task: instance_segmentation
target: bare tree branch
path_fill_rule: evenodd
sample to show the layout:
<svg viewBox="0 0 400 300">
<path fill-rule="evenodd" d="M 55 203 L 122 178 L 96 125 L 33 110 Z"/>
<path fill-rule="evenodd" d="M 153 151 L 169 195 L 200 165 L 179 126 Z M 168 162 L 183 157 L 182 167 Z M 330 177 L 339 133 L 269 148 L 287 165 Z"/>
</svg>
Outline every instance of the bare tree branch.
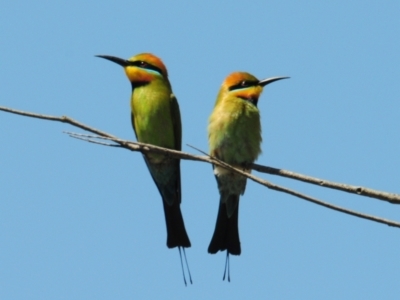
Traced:
<svg viewBox="0 0 400 300">
<path fill-rule="evenodd" d="M 71 124 L 71 125 L 99 135 L 105 137 L 113 137 L 112 135 L 90 127 L 75 120 L 66 116 L 57 117 L 55 116 L 46 115 L 28 112 L 12 109 L 6 107 L 0 106 L 0 110 L 7 112 L 24 116 L 42 119 L 54 121 Z"/>
<path fill-rule="evenodd" d="M 358 186 L 354 186 L 342 183 L 333 182 L 322 179 L 316 178 L 286 170 L 269 167 L 256 164 L 253 164 L 251 169 L 261 172 L 284 177 L 297 180 L 324 187 L 338 190 L 363 196 L 374 198 L 392 203 L 393 204 L 400 204 L 400 195 L 398 194 L 375 190 L 368 188 Z"/>
<path fill-rule="evenodd" d="M 255 176 L 233 167 L 218 159 L 210 156 L 201 150 L 189 145 L 191 147 L 206 155 L 204 156 L 196 156 L 186 153 L 168 149 L 155 146 L 154 145 L 138 143 L 115 138 L 96 136 L 66 132 L 66 133 L 72 137 L 87 141 L 109 146 L 117 146 L 115 145 L 100 143 L 93 140 L 94 139 L 104 139 L 113 141 L 117 143 L 122 147 L 134 151 L 140 151 L 146 149 L 146 152 L 153 152 L 150 150 L 162 150 L 162 152 L 178 158 L 182 158 L 182 154 L 188 157 L 184 159 L 191 160 L 202 161 L 223 167 L 227 169 L 240 174 L 270 189 L 286 193 L 300 198 L 321 206 L 347 214 L 384 224 L 394 227 L 400 228 L 400 223 L 394 221 L 373 216 L 361 213 L 338 206 L 322 201 L 312 197 L 266 181 Z M 132 150 L 131 146 L 139 146 L 139 148 L 134 147 Z M 141 145 L 145 148 L 140 148 Z"/>
<path fill-rule="evenodd" d="M 209 156 L 201 150 L 196 149 L 207 156 L 198 156 L 179 151 L 164 148 L 152 145 L 123 140 L 105 132 L 92 128 L 66 116 L 58 117 L 32 113 L 12 109 L 0 106 L 0 110 L 20 115 L 42 119 L 67 123 L 98 135 L 99 136 L 95 136 L 66 132 L 72 137 L 76 138 L 100 145 L 126 148 L 132 151 L 138 151 L 143 153 L 150 152 L 156 152 L 165 154 L 174 157 L 188 160 L 208 162 L 238 173 L 270 189 L 286 193 L 325 207 L 361 218 L 400 228 L 400 223 L 393 221 L 361 213 L 330 204 L 304 194 L 276 185 L 235 168 L 213 157 Z M 277 175 L 335 189 L 387 201 L 391 203 L 400 203 L 400 195 L 377 191 L 370 189 L 332 182 L 284 170 L 253 164 L 251 167 L 255 170 L 273 175 Z M 115 142 L 117 145 L 97 141 L 96 139 L 105 139 Z"/>
<path fill-rule="evenodd" d="M 305 182 L 325 187 L 339 190 L 363 196 L 365 196 L 382 200 L 395 204 L 400 204 L 400 194 L 389 193 L 368 188 L 333 182 L 301 174 L 286 170 L 256 164 L 252 164 L 251 168 L 259 172 L 267 173 L 272 175 L 276 175 Z M 67 123 L 85 130 L 100 135 L 98 136 L 114 138 L 114 136 L 105 132 L 92 128 L 70 118 L 65 116 L 59 117 L 33 113 L 21 111 L 0 106 L 0 110 L 25 116 Z M 129 149 L 133 151 L 154 151 L 162 153 L 168 153 L 172 156 L 188 160 L 199 160 L 200 157 L 181 152 L 154 146 L 137 143 L 132 143 L 131 146 L 124 145 Z M 123 142 L 128 143 L 128 140 Z M 121 142 L 124 140 L 118 140 Z"/>
</svg>

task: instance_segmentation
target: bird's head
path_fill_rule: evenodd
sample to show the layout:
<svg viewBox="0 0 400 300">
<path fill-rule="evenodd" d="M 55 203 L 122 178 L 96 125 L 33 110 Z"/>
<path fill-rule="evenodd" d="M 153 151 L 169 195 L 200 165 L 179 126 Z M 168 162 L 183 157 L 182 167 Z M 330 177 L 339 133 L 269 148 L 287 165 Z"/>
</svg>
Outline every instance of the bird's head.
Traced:
<svg viewBox="0 0 400 300">
<path fill-rule="evenodd" d="M 161 59 L 154 55 L 149 53 L 142 53 L 132 57 L 127 60 L 112 56 L 104 55 L 97 55 L 97 56 L 111 61 L 118 64 L 123 67 L 128 78 L 132 84 L 144 84 L 148 83 L 157 78 L 162 78 L 167 79 L 168 75 L 167 70 Z"/>
<path fill-rule="evenodd" d="M 258 99 L 262 92 L 264 86 L 275 81 L 288 78 L 290 77 L 273 77 L 262 80 L 258 80 L 257 78 L 250 74 L 245 72 L 234 72 L 229 75 L 224 81 L 221 88 L 221 92 L 228 96 L 234 96 L 250 102 L 257 106 Z"/>
</svg>

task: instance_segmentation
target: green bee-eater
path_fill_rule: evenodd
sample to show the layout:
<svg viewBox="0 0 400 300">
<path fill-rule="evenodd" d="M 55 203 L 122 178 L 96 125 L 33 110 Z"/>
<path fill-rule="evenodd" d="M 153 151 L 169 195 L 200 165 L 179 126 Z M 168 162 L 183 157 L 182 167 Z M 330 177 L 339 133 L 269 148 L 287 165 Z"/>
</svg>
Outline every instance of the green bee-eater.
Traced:
<svg viewBox="0 0 400 300">
<path fill-rule="evenodd" d="M 289 77 L 276 77 L 260 80 L 248 73 L 242 72 L 236 72 L 229 75 L 224 81 L 218 94 L 214 109 L 209 119 L 208 134 L 210 155 L 219 159 L 235 167 L 250 173 L 249 165 L 255 161 L 261 152 L 260 146 L 262 141 L 261 132 L 260 115 L 257 103 L 264 86 L 275 81 Z M 214 233 L 208 249 L 209 253 L 214 254 L 220 251 L 228 250 L 224 276 L 225 280 L 226 268 L 228 266 L 228 281 L 229 279 L 229 254 L 240 255 L 241 250 L 238 227 L 238 219 L 239 199 L 244 193 L 246 185 L 246 177 L 217 166 L 213 166 L 214 174 L 216 178 L 220 195 L 219 209 Z"/>
<path fill-rule="evenodd" d="M 180 112 L 177 100 L 173 93 L 168 77 L 167 70 L 161 59 L 150 53 L 141 53 L 127 60 L 111 56 L 103 55 L 98 56 L 118 64 L 123 67 L 132 87 L 131 106 L 131 121 L 136 137 L 139 142 L 151 144 L 175 150 L 181 150 L 181 137 L 182 133 Z M 167 231 L 167 248 L 178 247 L 179 251 L 183 248 L 192 246 L 185 228 L 180 206 L 181 202 L 181 191 L 180 160 L 160 154 L 148 153 L 143 155 L 147 166 L 154 181 L 162 197 Z"/>
</svg>

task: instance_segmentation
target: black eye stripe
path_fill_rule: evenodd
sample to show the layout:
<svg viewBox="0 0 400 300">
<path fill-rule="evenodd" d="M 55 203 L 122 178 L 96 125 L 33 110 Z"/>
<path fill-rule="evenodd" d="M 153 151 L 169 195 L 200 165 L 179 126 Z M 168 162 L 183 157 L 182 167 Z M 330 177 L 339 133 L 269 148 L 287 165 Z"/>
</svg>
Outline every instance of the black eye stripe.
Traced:
<svg viewBox="0 0 400 300">
<path fill-rule="evenodd" d="M 239 82 L 239 83 L 229 87 L 229 91 L 245 88 L 258 85 L 258 81 L 247 81 L 246 80 Z"/>
<path fill-rule="evenodd" d="M 163 73 L 161 69 L 155 66 L 144 61 L 129 61 L 129 65 L 134 66 L 135 66 L 146 69 L 153 70 L 163 75 Z"/>
</svg>

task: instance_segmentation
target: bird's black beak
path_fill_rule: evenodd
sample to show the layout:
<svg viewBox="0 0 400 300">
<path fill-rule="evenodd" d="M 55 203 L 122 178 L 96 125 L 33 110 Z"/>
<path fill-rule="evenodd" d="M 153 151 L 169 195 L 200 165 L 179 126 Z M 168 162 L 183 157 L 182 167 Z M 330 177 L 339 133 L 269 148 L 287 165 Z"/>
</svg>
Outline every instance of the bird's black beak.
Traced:
<svg viewBox="0 0 400 300">
<path fill-rule="evenodd" d="M 96 55 L 96 57 L 98 57 L 106 59 L 111 61 L 123 67 L 125 67 L 129 65 L 129 61 L 117 57 L 105 55 Z"/>
<path fill-rule="evenodd" d="M 266 86 L 266 85 L 271 83 L 282 79 L 287 79 L 291 77 L 272 77 L 270 78 L 264 79 L 259 81 L 258 85 L 263 86 L 263 87 Z"/>
</svg>

